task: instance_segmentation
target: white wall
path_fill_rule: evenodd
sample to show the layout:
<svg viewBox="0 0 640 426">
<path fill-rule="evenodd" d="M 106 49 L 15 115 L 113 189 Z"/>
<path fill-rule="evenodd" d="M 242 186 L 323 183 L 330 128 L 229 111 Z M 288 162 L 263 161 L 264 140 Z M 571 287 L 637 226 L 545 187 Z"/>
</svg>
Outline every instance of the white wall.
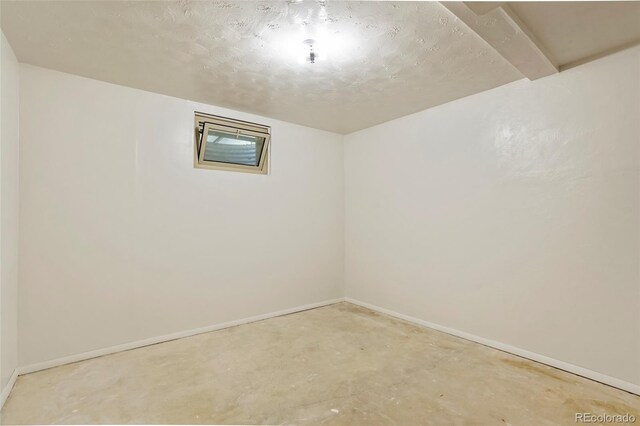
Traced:
<svg viewBox="0 0 640 426">
<path fill-rule="evenodd" d="M 349 297 L 407 315 L 534 352 L 640 385 L 640 286 L 639 267 L 640 207 L 639 155 L 640 143 L 640 46 L 534 82 L 523 80 L 349 135 L 345 139 L 346 243 L 346 292 Z"/>
<path fill-rule="evenodd" d="M 0 391 L 5 388 L 13 372 L 18 365 L 17 307 L 18 301 L 18 216 L 19 209 L 18 188 L 19 117 L 19 66 L 15 55 L 5 36 L 1 33 L 0 48 L 0 96 L 1 100 L 0 107 Z"/>
<path fill-rule="evenodd" d="M 343 293 L 343 145 L 339 135 L 21 64 L 20 192 L 21 202 L 19 331 L 21 366 L 141 339 L 177 332 L 340 297 Z M 195 169 L 193 165 L 193 114 L 195 110 L 272 125 L 272 158 L 269 176 Z"/>
<path fill-rule="evenodd" d="M 343 267 L 346 271 L 346 295 L 384 308 L 518 347 L 640 385 L 640 85 L 640 48 L 634 48 L 532 83 L 524 80 L 346 136 L 344 150 L 338 135 L 20 64 L 20 299 L 19 303 L 20 365 L 26 365 L 133 341 L 343 296 Z M 192 167 L 192 113 L 196 110 L 266 123 L 274 129 L 270 177 L 196 169 Z M 3 199 L 4 203 L 4 108 L 3 104 Z"/>
</svg>

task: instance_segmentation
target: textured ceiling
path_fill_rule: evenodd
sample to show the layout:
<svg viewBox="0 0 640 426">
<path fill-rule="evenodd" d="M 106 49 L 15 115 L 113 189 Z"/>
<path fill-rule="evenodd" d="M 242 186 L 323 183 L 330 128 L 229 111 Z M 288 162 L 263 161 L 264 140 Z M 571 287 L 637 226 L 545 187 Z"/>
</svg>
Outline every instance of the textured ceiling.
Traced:
<svg viewBox="0 0 640 426">
<path fill-rule="evenodd" d="M 606 2 L 568 2 L 513 2 L 508 4 L 546 48 L 559 65 L 565 65 L 584 60 L 621 47 L 640 42 L 640 1 Z"/>
<path fill-rule="evenodd" d="M 279 1 L 4 1 L 0 1 L 2 28 L 20 61 L 136 88 L 250 112 L 345 134 L 504 84 L 524 77 L 510 62 L 520 67 L 532 58 L 525 37 L 520 44 L 508 44 L 524 32 L 508 23 L 522 21 L 555 65 L 573 64 L 640 41 L 640 2 L 508 2 L 517 19 L 506 21 L 492 9 L 505 4 L 500 2 L 467 3 L 481 25 L 474 32 L 449 10 L 437 2 L 382 1 L 378 2 L 301 0 Z M 304 39 L 317 39 L 318 63 L 305 63 Z"/>
<path fill-rule="evenodd" d="M 64 2 L 2 1 L 2 28 L 20 61 L 132 87 L 255 113 L 340 133 L 348 133 L 522 78 L 521 74 L 438 2 L 365 2 L 279 1 L 261 2 L 239 1 L 182 1 L 174 2 L 151 1 L 107 2 L 76 1 Z M 313 37 L 328 47 L 315 64 L 300 62 L 304 55 L 302 41 Z"/>
</svg>

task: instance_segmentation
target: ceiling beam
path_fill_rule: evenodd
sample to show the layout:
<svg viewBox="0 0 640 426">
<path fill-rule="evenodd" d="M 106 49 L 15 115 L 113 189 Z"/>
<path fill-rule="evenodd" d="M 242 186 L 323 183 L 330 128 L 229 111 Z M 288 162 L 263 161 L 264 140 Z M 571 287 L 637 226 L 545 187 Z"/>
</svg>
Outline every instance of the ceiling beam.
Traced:
<svg viewBox="0 0 640 426">
<path fill-rule="evenodd" d="M 539 43 L 531 32 L 515 13 L 510 9 L 506 2 L 441 2 L 441 4 L 451 12 L 469 28 L 483 39 L 528 79 L 533 80 L 559 72 L 557 64 L 543 46 Z"/>
</svg>

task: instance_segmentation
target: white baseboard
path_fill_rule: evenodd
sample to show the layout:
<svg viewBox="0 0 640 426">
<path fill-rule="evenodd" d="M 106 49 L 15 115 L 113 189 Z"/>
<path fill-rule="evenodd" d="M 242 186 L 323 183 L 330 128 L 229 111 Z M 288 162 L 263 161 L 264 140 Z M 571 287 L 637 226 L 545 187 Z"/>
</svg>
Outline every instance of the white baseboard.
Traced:
<svg viewBox="0 0 640 426">
<path fill-rule="evenodd" d="M 402 314 L 361 301 L 346 297 L 344 301 L 357 305 L 397 318 L 423 326 L 455 336 L 509 353 L 556 368 L 629 392 L 635 394 L 640 395 L 640 385 L 635 384 L 600 373 L 558 360 L 499 342 L 488 339 L 416 318 Z"/>
<path fill-rule="evenodd" d="M 640 396 L 640 385 L 635 384 L 561 361 L 499 342 L 477 336 L 389 310 L 381 307 L 347 297 L 310 304 L 223 323 L 146 339 L 105 348 L 20 367 L 15 371 L 0 395 L 0 409 L 8 397 L 18 375 L 25 374 L 79 361 L 177 339 L 248 323 L 329 305 L 344 301 L 423 326 L 474 342 L 541 363 L 599 382 L 636 394 Z"/>
<path fill-rule="evenodd" d="M 344 301 L 344 298 L 338 298 L 268 313 L 246 318 L 203 327 L 169 334 L 123 344 L 95 350 L 81 353 L 21 367 L 18 370 L 18 374 L 22 375 L 66 364 L 72 363 L 119 352 L 173 340 L 244 324 L 293 313 L 320 307 Z"/>
<path fill-rule="evenodd" d="M 15 384 L 18 375 L 18 371 L 19 370 L 15 369 L 10 377 L 8 382 L 0 394 L 0 410 L 1 410 L 9 396 Z"/>
</svg>

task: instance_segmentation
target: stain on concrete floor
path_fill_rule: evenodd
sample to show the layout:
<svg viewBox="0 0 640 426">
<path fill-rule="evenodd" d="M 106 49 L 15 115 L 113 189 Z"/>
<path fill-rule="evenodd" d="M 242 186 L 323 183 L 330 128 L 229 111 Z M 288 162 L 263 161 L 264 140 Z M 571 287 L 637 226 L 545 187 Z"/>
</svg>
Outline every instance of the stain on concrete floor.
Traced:
<svg viewBox="0 0 640 426">
<path fill-rule="evenodd" d="M 575 412 L 599 414 L 632 414 L 640 422 L 640 397 L 575 375 L 439 332 L 424 328 L 347 303 L 329 306 L 110 355 L 20 376 L 1 414 L 3 424 L 330 424 L 356 425 L 389 424 L 407 425 L 428 424 L 438 425 L 461 424 L 545 425 L 575 424 Z"/>
</svg>

